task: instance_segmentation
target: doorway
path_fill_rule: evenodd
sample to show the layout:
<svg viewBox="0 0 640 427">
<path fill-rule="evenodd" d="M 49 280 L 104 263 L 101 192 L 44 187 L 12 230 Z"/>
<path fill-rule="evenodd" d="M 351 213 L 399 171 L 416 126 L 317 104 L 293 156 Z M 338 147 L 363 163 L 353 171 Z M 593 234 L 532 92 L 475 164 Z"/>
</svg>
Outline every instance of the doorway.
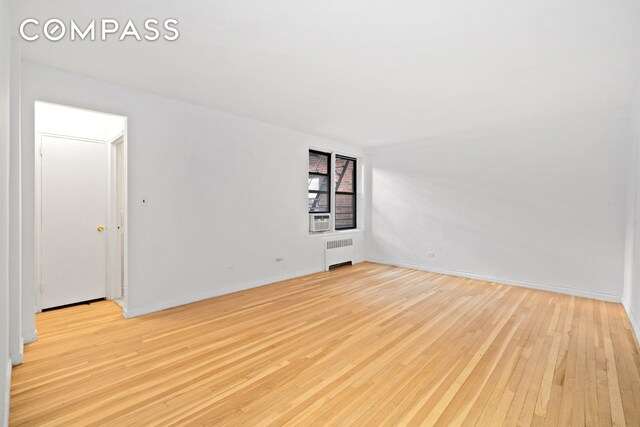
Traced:
<svg viewBox="0 0 640 427">
<path fill-rule="evenodd" d="M 100 299 L 110 299 L 124 301 L 126 293 L 126 145 L 127 124 L 126 117 L 38 101 L 35 103 L 36 185 L 36 279 L 37 311 Z"/>
</svg>

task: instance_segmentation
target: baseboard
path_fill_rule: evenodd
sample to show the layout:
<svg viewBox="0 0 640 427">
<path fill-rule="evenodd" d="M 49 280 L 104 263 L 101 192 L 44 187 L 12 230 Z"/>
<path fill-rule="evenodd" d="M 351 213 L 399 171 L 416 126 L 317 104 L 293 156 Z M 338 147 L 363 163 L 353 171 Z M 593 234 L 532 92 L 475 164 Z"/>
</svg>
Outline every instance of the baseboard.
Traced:
<svg viewBox="0 0 640 427">
<path fill-rule="evenodd" d="M 123 309 L 123 316 L 126 318 L 131 318 L 195 302 L 233 293 L 274 283 L 324 271 L 322 265 L 320 267 L 277 276 L 267 279 L 236 285 L 232 287 L 220 288 L 204 293 L 171 300 L 139 308 L 129 308 Z"/>
<path fill-rule="evenodd" d="M 14 353 L 10 355 L 11 362 L 13 366 L 19 365 L 23 362 L 24 350 L 24 341 L 21 337 L 20 342 L 20 350 L 18 353 Z"/>
<path fill-rule="evenodd" d="M 28 344 L 34 342 L 38 340 L 38 334 L 37 330 L 35 330 L 28 334 L 23 336 L 23 344 Z"/>
<path fill-rule="evenodd" d="M 636 344 L 640 345 L 640 323 L 636 317 L 631 309 L 630 302 L 625 298 L 622 302 L 623 307 L 624 307 L 630 322 L 636 340 Z"/>
<path fill-rule="evenodd" d="M 3 370 L 3 374 L 2 383 L 4 386 L 1 391 L 3 393 L 1 401 L 2 401 L 2 412 L 0 415 L 0 422 L 2 422 L 2 426 L 8 426 L 10 403 L 10 393 L 11 383 L 12 365 L 10 359 L 7 363 L 6 369 Z"/>
<path fill-rule="evenodd" d="M 397 261 L 388 261 L 369 258 L 368 261 L 372 262 L 418 270 L 432 272 L 447 275 L 481 280 L 489 282 L 540 290 L 606 301 L 620 303 L 623 299 L 619 296 L 577 289 L 565 286 L 546 284 L 520 280 L 502 278 L 469 272 L 451 270 L 413 264 Z"/>
</svg>

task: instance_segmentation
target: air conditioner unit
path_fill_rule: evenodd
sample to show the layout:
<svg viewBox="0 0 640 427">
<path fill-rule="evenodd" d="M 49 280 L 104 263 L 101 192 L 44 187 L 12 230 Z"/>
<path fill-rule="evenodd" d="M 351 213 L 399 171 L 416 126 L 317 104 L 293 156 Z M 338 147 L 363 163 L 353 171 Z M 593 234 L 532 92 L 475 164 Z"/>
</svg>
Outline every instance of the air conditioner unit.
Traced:
<svg viewBox="0 0 640 427">
<path fill-rule="evenodd" d="M 331 231 L 331 214 L 309 214 L 309 232 L 316 232 Z"/>
</svg>

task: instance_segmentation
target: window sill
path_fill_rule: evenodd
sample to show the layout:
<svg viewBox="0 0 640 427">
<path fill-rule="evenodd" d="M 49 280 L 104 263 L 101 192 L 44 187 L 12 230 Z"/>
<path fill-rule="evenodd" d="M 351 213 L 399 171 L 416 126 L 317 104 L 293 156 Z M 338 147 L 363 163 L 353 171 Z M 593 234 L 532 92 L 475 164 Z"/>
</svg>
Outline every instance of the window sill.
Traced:
<svg viewBox="0 0 640 427">
<path fill-rule="evenodd" d="M 362 233 L 364 230 L 360 228 L 344 230 L 336 230 L 324 232 L 318 232 L 313 233 L 308 231 L 308 238 L 331 237 L 350 234 L 358 233 Z"/>
</svg>

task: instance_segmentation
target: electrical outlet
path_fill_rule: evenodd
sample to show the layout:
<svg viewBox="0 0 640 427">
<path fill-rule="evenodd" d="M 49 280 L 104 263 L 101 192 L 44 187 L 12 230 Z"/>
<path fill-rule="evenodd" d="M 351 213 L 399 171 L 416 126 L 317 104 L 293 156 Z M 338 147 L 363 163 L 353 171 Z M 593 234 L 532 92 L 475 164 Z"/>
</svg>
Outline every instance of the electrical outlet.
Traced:
<svg viewBox="0 0 640 427">
<path fill-rule="evenodd" d="M 148 199 L 146 198 L 142 198 L 141 203 L 142 207 L 147 207 L 148 205 Z"/>
<path fill-rule="evenodd" d="M 427 252 L 427 257 L 435 257 L 435 252 Z"/>
</svg>

